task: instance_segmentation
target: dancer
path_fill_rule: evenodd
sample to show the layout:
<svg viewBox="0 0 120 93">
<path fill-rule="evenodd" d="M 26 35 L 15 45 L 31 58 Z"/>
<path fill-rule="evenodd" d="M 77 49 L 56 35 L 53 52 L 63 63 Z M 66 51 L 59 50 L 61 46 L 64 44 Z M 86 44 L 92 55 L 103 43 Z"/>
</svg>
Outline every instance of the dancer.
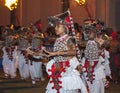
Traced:
<svg viewBox="0 0 120 93">
<path fill-rule="evenodd" d="M 36 85 L 36 82 L 42 80 L 40 81 L 44 81 L 45 80 L 43 76 L 42 65 L 43 61 L 42 63 L 43 56 L 40 55 L 41 53 L 42 55 L 42 48 L 41 50 L 42 46 L 42 42 L 41 38 L 37 37 L 34 37 L 32 38 L 31 47 L 29 47 L 30 50 L 35 52 L 39 52 L 39 55 L 35 55 L 31 56 L 33 55 L 29 55 L 30 62 L 29 65 L 30 75 L 32 80 L 32 84 L 35 85 Z"/>
<path fill-rule="evenodd" d="M 95 25 L 97 25 L 97 23 L 93 24 L 87 26 L 90 26 L 86 28 L 88 29 L 86 29 L 88 33 L 87 32 L 88 39 L 88 43 L 87 41 L 86 47 L 84 53 L 85 54 L 84 58 L 83 69 L 86 79 L 87 83 L 86 84 L 88 87 L 89 93 L 105 93 L 104 90 L 105 92 L 104 88 L 105 90 L 105 85 L 104 85 L 106 82 L 106 76 L 104 70 L 105 68 L 103 64 L 102 64 L 105 60 L 104 53 L 102 45 L 106 43 L 108 39 L 106 35 L 101 33 L 101 30 L 100 29 L 96 30 Z"/>
<path fill-rule="evenodd" d="M 6 36 L 5 45 L 2 49 L 3 51 L 3 61 L 2 62 L 4 73 L 5 78 L 15 78 L 16 76 L 16 65 L 17 51 L 17 47 L 12 43 L 13 39 L 12 41 L 12 36 Z"/>
<path fill-rule="evenodd" d="M 25 79 L 29 78 L 30 74 L 29 76 L 29 65 L 28 64 L 30 61 L 28 57 L 27 52 L 26 50 L 29 45 L 30 47 L 29 42 L 25 36 L 21 36 L 19 40 L 18 51 L 18 69 L 22 80 L 26 80 Z"/>
<path fill-rule="evenodd" d="M 81 90 L 81 93 L 87 93 L 86 87 L 85 86 L 82 81 L 80 77 L 80 72 L 79 74 L 80 68 L 80 64 L 76 56 L 76 50 L 75 39 L 72 37 L 68 35 L 69 31 L 67 27 L 67 23 L 63 20 L 61 18 L 57 17 L 53 16 L 55 17 L 49 17 L 49 24 L 50 22 L 52 26 L 53 24 L 55 28 L 55 34 L 59 36 L 56 40 L 54 46 L 53 52 L 50 52 L 44 49 L 42 50 L 49 56 L 54 58 L 52 59 L 47 63 L 46 70 L 50 79 L 48 84 L 46 88 L 46 93 L 78 93 L 79 90 Z"/>
</svg>

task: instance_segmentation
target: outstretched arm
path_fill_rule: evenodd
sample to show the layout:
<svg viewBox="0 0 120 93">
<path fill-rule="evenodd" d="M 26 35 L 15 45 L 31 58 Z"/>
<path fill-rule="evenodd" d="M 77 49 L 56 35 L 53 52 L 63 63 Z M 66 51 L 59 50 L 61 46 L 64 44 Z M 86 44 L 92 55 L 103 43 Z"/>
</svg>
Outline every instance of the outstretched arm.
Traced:
<svg viewBox="0 0 120 93">
<path fill-rule="evenodd" d="M 68 50 L 62 51 L 64 50 L 60 51 L 62 50 L 51 52 L 47 51 L 44 47 L 43 51 L 50 56 L 60 56 L 58 55 L 65 56 L 76 56 L 76 51 L 75 40 L 73 38 L 69 38 L 67 41 L 67 45 L 66 45 L 68 48 Z"/>
</svg>

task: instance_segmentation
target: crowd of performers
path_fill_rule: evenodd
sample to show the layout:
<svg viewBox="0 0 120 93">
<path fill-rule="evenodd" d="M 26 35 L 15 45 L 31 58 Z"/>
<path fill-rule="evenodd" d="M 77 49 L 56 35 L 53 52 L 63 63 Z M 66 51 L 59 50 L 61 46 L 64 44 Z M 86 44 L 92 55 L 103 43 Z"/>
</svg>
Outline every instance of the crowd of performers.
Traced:
<svg viewBox="0 0 120 93">
<path fill-rule="evenodd" d="M 20 35 L 15 35 L 14 37 L 10 35 L 5 37 L 5 40 L 4 45 L 2 48 L 3 54 L 2 56 L 3 60 L 2 62 L 4 74 L 6 78 L 10 77 L 11 78 L 15 78 L 16 76 L 16 71 L 18 68 L 21 79 L 27 79 L 31 76 L 32 84 L 36 84 L 36 82 L 40 80 L 44 81 L 45 80 L 43 76 L 42 66 L 44 63 L 47 74 L 48 74 L 49 80 L 49 81 L 46 88 L 46 93 L 105 93 L 105 89 L 109 87 L 109 80 L 113 80 L 116 83 L 118 83 L 120 76 L 120 40 L 119 33 L 115 32 L 111 29 L 107 29 L 104 22 L 97 20 L 90 19 L 84 20 L 85 25 L 81 26 L 77 23 L 73 23 L 72 18 L 72 16 L 69 21 L 65 19 L 65 15 L 62 14 L 58 16 L 52 16 L 48 18 L 48 21 L 50 25 L 45 32 L 37 31 L 39 30 L 38 28 L 36 32 L 30 29 L 22 28 L 20 26 L 21 33 L 20 31 Z"/>
<path fill-rule="evenodd" d="M 45 31 L 44 35 L 44 39 L 43 37 L 43 33 L 42 33 L 32 26 L 30 28 L 24 27 L 20 27 L 14 28 L 11 26 L 3 27 L 2 25 L 1 30 L 2 33 L 1 36 L 1 51 L 2 65 L 4 73 L 4 76 L 6 79 L 11 78 L 13 79 L 16 78 L 17 72 L 18 71 L 20 76 L 22 80 L 26 80 L 31 77 L 32 84 L 35 85 L 37 81 L 44 81 L 45 79 L 43 75 L 43 68 L 44 66 L 43 61 L 41 57 L 45 57 L 43 56 L 38 56 L 36 55 L 32 56 L 28 55 L 26 50 L 28 47 L 33 51 L 41 52 L 41 49 L 42 45 L 46 45 L 47 46 L 48 44 L 47 35 Z M 51 42 L 49 42 L 50 43 L 52 44 L 54 39 L 51 39 Z M 48 60 L 48 58 L 47 58 L 43 60 Z M 47 47 L 49 48 L 52 46 Z M 53 29 L 52 27 L 51 30 Z M 44 44 L 43 43 L 44 41 Z"/>
</svg>

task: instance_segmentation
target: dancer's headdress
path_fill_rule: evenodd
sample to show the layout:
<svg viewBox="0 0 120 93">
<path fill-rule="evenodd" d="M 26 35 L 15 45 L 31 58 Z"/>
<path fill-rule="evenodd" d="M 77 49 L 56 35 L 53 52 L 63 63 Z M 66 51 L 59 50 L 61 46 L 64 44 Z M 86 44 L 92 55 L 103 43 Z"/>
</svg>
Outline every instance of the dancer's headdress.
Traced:
<svg viewBox="0 0 120 93">
<path fill-rule="evenodd" d="M 88 39 L 87 35 L 89 32 L 87 31 L 91 31 L 97 34 L 101 33 L 105 28 L 105 23 L 99 20 L 91 19 L 86 19 L 83 21 L 85 25 L 83 27 L 83 31 L 85 39 L 86 41 Z"/>
<path fill-rule="evenodd" d="M 59 24 L 68 25 L 66 26 L 70 25 L 70 22 L 68 16 L 69 14 L 67 10 L 66 12 L 53 16 L 48 17 L 48 23 L 52 26 L 57 26 L 55 25 Z"/>
</svg>

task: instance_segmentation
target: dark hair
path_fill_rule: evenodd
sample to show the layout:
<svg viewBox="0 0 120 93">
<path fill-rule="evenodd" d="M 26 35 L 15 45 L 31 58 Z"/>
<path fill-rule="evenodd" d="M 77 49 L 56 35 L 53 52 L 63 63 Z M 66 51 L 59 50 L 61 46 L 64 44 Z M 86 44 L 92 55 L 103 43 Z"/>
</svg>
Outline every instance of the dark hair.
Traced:
<svg viewBox="0 0 120 93">
<path fill-rule="evenodd" d="M 80 27 L 78 23 L 74 23 L 74 27 L 76 31 L 80 31 Z"/>
<path fill-rule="evenodd" d="M 67 35 L 68 33 L 69 32 L 67 27 L 66 26 L 62 26 L 64 27 L 64 31 Z"/>
</svg>

